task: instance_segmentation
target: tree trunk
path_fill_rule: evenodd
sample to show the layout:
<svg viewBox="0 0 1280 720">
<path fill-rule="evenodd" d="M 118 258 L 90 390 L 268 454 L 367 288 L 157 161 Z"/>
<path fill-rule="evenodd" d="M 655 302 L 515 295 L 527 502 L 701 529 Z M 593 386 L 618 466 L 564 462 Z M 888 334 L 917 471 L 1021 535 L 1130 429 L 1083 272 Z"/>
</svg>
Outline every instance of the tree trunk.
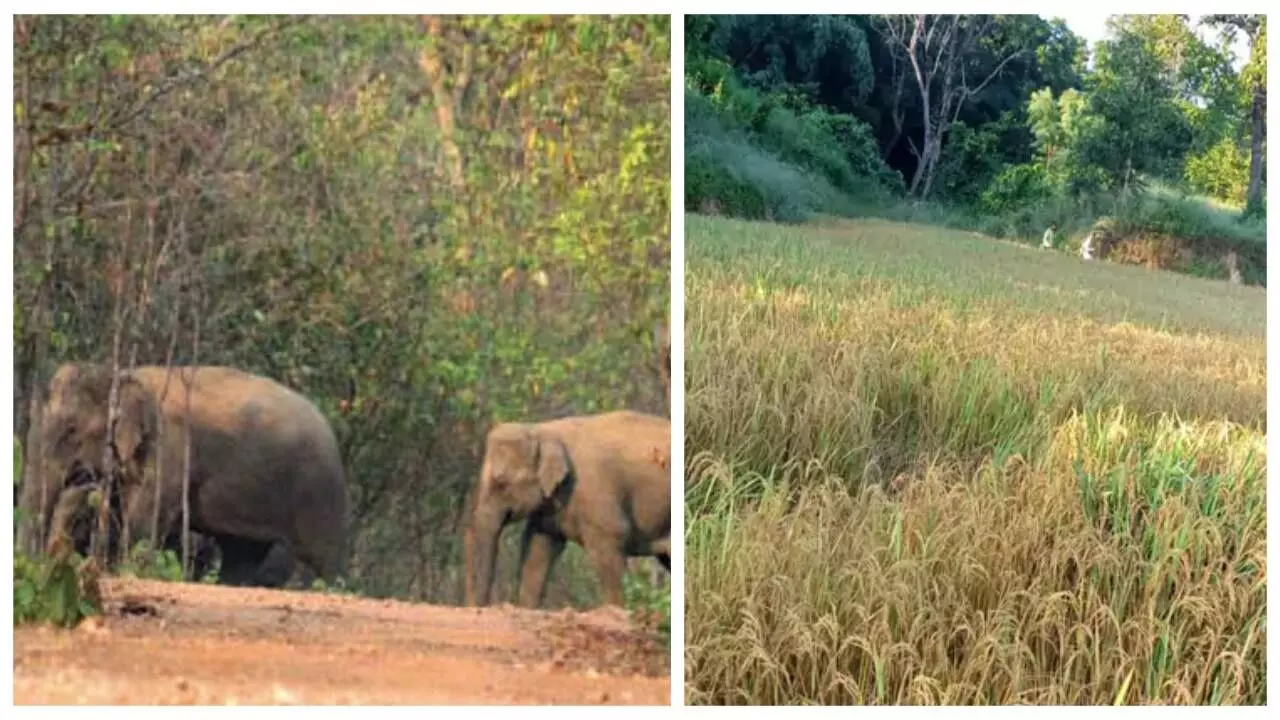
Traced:
<svg viewBox="0 0 1280 720">
<path fill-rule="evenodd" d="M 37 396 L 32 396 L 31 413 L 24 449 L 24 461 L 23 479 L 18 506 L 21 512 L 18 540 L 18 548 L 34 558 L 42 552 L 45 538 L 41 537 L 53 498 L 50 486 L 52 480 L 42 469 L 42 450 L 40 446 L 41 407 Z"/>
<path fill-rule="evenodd" d="M 420 52 L 419 65 L 426 75 L 441 136 L 441 145 L 448 170 L 449 177 L 455 188 L 462 188 L 465 183 L 464 161 L 456 141 L 457 123 L 457 114 L 461 111 L 462 99 L 468 88 L 474 63 L 474 49 L 468 39 L 455 36 L 445 37 L 444 26 L 440 17 L 430 16 L 422 19 L 425 30 L 431 35 L 446 43 L 462 42 L 461 59 L 456 70 L 451 73 L 446 72 L 446 64 L 440 54 L 437 46 L 430 44 Z"/>
<path fill-rule="evenodd" d="M 940 133 L 935 133 L 930 148 L 925 151 L 929 159 L 925 168 L 923 186 L 920 191 L 919 199 L 923 201 L 928 199 L 934 177 L 936 172 L 937 162 L 941 155 L 942 137 Z"/>
<path fill-rule="evenodd" d="M 1250 171 L 1250 177 L 1247 196 L 1247 207 L 1251 208 L 1258 207 L 1262 200 L 1263 143 L 1265 135 L 1265 87 L 1255 86 L 1253 93 Z"/>
<path fill-rule="evenodd" d="M 928 168 L 932 163 L 932 156 L 935 139 L 935 134 L 927 117 L 929 103 L 925 101 L 925 112 L 924 135 L 921 148 L 915 153 L 918 161 L 909 190 L 909 195 L 919 198 L 918 192 L 924 180 Z"/>
</svg>

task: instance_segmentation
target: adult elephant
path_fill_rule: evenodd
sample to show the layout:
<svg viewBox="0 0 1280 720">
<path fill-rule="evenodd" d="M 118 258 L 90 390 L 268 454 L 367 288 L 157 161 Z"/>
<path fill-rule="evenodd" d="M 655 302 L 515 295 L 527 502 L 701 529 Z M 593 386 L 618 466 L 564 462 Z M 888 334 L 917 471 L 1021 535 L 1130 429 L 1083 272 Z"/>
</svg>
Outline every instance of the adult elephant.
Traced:
<svg viewBox="0 0 1280 720">
<path fill-rule="evenodd" d="M 100 483 L 94 482 L 75 485 L 64 488 L 57 497 L 50 514 L 49 533 L 45 547 L 46 553 L 52 556 L 68 549 L 73 549 L 85 556 L 89 553 L 92 535 L 98 521 L 97 512 L 104 488 Z M 191 532 L 189 546 L 191 553 L 191 571 L 188 579 L 202 579 L 212 569 L 218 558 L 218 548 L 215 540 L 209 536 Z M 164 538 L 160 546 L 181 552 L 181 541 L 177 538 Z M 120 515 L 118 511 L 112 514 L 113 539 L 119 540 Z M 293 570 L 292 559 L 288 558 L 288 568 L 281 568 L 290 574 Z M 114 543 L 110 550 L 114 557 L 119 549 L 118 544 Z"/>
<path fill-rule="evenodd" d="M 487 433 L 482 469 L 469 497 L 470 515 L 463 530 L 466 559 L 465 593 L 468 606 L 489 604 L 499 536 L 508 522 L 526 520 L 521 547 L 520 605 L 536 608 L 543 600 L 548 573 L 569 540 L 584 547 L 597 573 L 605 603 L 622 606 L 622 582 L 627 556 L 654 556 L 670 570 L 670 420 L 629 410 L 594 415 L 570 417 L 536 424 L 500 423 Z"/>
<path fill-rule="evenodd" d="M 221 555 L 220 582 L 235 585 L 283 586 L 297 560 L 329 580 L 343 570 L 347 531 L 345 475 L 331 426 L 317 408 L 303 396 L 271 380 L 231 368 L 207 367 L 142 367 L 120 372 L 113 451 L 119 471 L 117 487 L 118 526 L 109 541 L 118 542 L 121 529 L 132 540 L 150 537 L 154 523 L 164 546 L 181 547 L 183 484 L 189 444 L 189 527 L 192 532 L 213 538 Z M 84 487 L 102 487 L 111 370 L 91 364 L 64 364 L 54 373 L 40 411 L 37 449 L 33 454 L 20 500 L 25 519 L 24 546 L 33 554 L 59 537 L 82 544 L 87 536 L 67 520 L 82 516 L 76 505 L 89 499 Z"/>
</svg>

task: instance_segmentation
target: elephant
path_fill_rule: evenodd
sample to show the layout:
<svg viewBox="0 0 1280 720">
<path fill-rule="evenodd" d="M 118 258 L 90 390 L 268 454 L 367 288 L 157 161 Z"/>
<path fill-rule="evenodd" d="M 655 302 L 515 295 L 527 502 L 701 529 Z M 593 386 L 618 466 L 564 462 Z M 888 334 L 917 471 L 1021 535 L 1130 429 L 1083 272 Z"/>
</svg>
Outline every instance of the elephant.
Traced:
<svg viewBox="0 0 1280 720">
<path fill-rule="evenodd" d="M 489 604 L 499 536 L 508 522 L 526 520 L 521 545 L 520 605 L 532 608 L 542 605 L 548 573 L 569 540 L 584 547 L 595 569 L 605 603 L 622 606 L 622 579 L 628 557 L 653 556 L 670 571 L 670 420 L 652 415 L 626 410 L 593 415 L 575 416 L 538 423 L 498 423 L 487 433 L 481 471 L 468 497 L 468 516 L 463 528 L 466 605 L 477 607 Z"/>
<path fill-rule="evenodd" d="M 33 443 L 20 503 L 24 516 L 21 544 L 33 555 L 60 537 L 81 547 L 89 535 L 75 523 L 93 488 L 105 487 L 104 450 L 114 454 L 117 473 L 112 503 L 115 516 L 108 542 L 150 537 L 154 523 L 163 547 L 181 548 L 182 488 L 189 448 L 189 530 L 212 539 L 221 557 L 219 581 L 227 585 L 283 586 L 299 562 L 329 580 L 344 570 L 348 527 L 345 473 L 331 425 L 310 400 L 275 381 L 232 368 L 216 366 L 142 367 L 119 371 L 118 406 L 113 445 L 107 446 L 108 400 L 112 371 L 99 365 L 67 363 L 55 370 L 33 423 Z"/>
<path fill-rule="evenodd" d="M 45 551 L 47 555 L 55 556 L 67 550 L 74 550 L 83 555 L 89 555 L 93 529 L 98 520 L 96 509 L 98 504 L 89 498 L 97 492 L 101 498 L 102 485 L 95 483 L 66 487 L 58 497 L 51 513 L 50 532 Z M 190 579 L 200 579 L 206 576 L 217 560 L 218 549 L 213 537 L 193 532 L 189 534 L 192 557 Z M 176 551 L 181 551 L 180 540 L 163 543 Z M 113 519 L 118 525 L 118 517 Z"/>
</svg>

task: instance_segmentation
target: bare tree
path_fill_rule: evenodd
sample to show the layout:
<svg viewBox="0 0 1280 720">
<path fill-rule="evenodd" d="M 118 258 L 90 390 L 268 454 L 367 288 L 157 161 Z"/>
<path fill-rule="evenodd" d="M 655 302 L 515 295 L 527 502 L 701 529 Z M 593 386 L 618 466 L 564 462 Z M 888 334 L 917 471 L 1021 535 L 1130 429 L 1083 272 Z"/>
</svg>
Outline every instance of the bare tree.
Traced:
<svg viewBox="0 0 1280 720">
<path fill-rule="evenodd" d="M 972 61 L 982 40 L 993 33 L 996 17 L 988 15 L 934 15 L 886 15 L 880 24 L 880 30 L 896 60 L 905 62 L 914 80 L 921 102 L 922 143 L 918 146 L 910 137 L 907 142 L 918 161 L 909 189 L 911 193 L 921 199 L 927 199 L 942 152 L 943 142 L 949 125 L 955 122 L 965 104 L 980 93 L 1011 61 L 1024 53 L 1025 49 L 1019 48 L 999 59 L 994 68 L 979 80 L 970 76 Z"/>
</svg>

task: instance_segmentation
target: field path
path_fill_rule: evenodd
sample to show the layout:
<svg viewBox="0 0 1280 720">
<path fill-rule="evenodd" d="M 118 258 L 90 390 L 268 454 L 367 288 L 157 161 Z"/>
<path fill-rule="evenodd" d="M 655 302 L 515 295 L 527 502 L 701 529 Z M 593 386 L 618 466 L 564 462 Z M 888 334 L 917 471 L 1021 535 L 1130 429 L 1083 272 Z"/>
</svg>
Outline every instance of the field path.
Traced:
<svg viewBox="0 0 1280 720">
<path fill-rule="evenodd" d="M 663 642 L 638 631 L 624 611 L 609 607 L 588 612 L 523 610 L 507 606 L 479 609 L 425 605 L 324 594 L 108 578 L 103 584 L 106 613 L 70 631 L 41 627 L 14 628 L 14 703 L 26 704 L 669 704 L 669 654 Z"/>
</svg>

